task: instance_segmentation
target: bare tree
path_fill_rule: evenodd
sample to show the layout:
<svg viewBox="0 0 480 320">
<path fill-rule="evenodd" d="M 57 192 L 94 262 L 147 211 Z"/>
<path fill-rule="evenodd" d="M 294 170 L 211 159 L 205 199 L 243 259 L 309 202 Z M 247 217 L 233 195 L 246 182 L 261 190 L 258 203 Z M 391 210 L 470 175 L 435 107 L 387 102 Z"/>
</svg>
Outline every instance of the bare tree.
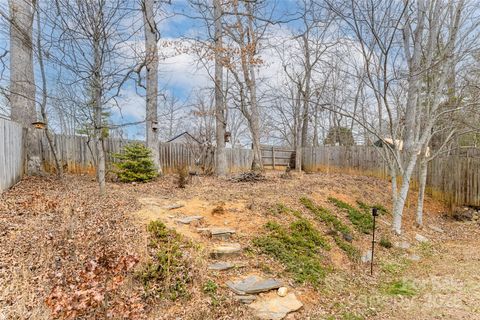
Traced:
<svg viewBox="0 0 480 320">
<path fill-rule="evenodd" d="M 461 74 L 458 69 L 469 68 L 465 72 L 470 73 L 470 65 L 478 48 L 477 41 L 471 39 L 471 35 L 478 40 L 479 30 L 479 23 L 472 15 L 474 3 L 462 0 L 449 2 L 433 1 L 427 3 L 426 27 L 428 31 L 426 38 L 422 46 L 422 68 L 421 91 L 417 104 L 421 106 L 421 115 L 417 123 L 421 130 L 419 141 L 421 145 L 418 162 L 420 168 L 419 183 L 419 194 L 417 203 L 416 220 L 418 227 L 423 225 L 423 205 L 428 166 L 428 162 L 447 150 L 455 138 L 471 132 L 471 128 L 466 128 L 462 123 L 462 116 L 466 113 L 470 113 L 478 105 L 467 101 L 465 94 L 465 90 L 461 90 L 456 74 Z M 465 86 L 464 82 L 461 86 Z"/>
<path fill-rule="evenodd" d="M 165 96 L 163 111 L 159 115 L 159 138 L 167 141 L 181 132 L 187 131 L 186 121 L 190 120 L 186 116 L 185 105 L 175 96 L 170 94 Z"/>
<path fill-rule="evenodd" d="M 247 120 L 251 136 L 253 153 L 252 170 L 263 170 L 260 140 L 260 108 L 257 95 L 257 73 L 256 68 L 262 63 L 262 59 L 258 56 L 259 50 L 259 42 L 262 38 L 266 30 L 269 23 L 264 20 L 258 19 L 261 9 L 265 7 L 265 1 L 234 1 L 231 3 L 232 11 L 229 15 L 233 18 L 226 23 L 224 29 L 230 41 L 228 51 L 229 55 L 225 65 L 235 80 L 235 84 L 237 88 L 234 100 Z"/>
<path fill-rule="evenodd" d="M 125 0 L 96 0 L 92 1 L 56 0 L 54 15 L 50 15 L 50 23 L 56 28 L 52 34 L 52 42 L 54 47 L 52 60 L 63 70 L 63 81 L 76 88 L 69 92 L 77 110 L 86 121 L 82 132 L 92 136 L 95 142 L 97 177 L 101 194 L 105 193 L 106 156 L 105 151 L 105 140 L 108 136 L 109 125 L 108 120 L 109 110 L 116 105 L 116 100 L 123 84 L 129 79 L 129 75 L 135 71 L 136 61 L 132 61 L 122 46 L 135 34 L 125 26 L 125 21 L 132 13 Z"/>
<path fill-rule="evenodd" d="M 36 48 L 37 56 L 41 78 L 41 91 L 40 112 L 44 123 L 46 124 L 45 129 L 45 135 L 47 139 L 49 147 L 53 155 L 54 159 L 57 177 L 60 178 L 63 176 L 63 167 L 61 163 L 57 152 L 54 138 L 53 134 L 49 125 L 49 121 L 47 111 L 47 102 L 48 96 L 47 87 L 47 83 L 45 67 L 43 56 L 43 47 L 41 37 L 41 16 L 39 8 L 38 1 L 35 8 L 37 20 L 37 35 Z"/>
<path fill-rule="evenodd" d="M 298 172 L 302 169 L 302 148 L 306 148 L 308 144 L 309 122 L 313 107 L 318 105 L 321 84 L 314 81 L 319 77 L 315 74 L 318 70 L 324 56 L 328 50 L 337 44 L 337 40 L 333 39 L 332 35 L 333 31 L 330 27 L 332 20 L 329 11 L 325 10 L 313 2 L 307 1 L 301 1 L 299 5 L 303 10 L 301 20 L 301 29 L 293 37 L 293 46 L 287 46 L 285 56 L 285 51 L 281 53 L 282 64 L 284 72 L 287 78 L 287 85 L 293 85 L 295 89 L 291 94 L 292 103 L 294 115 L 294 121 L 295 126 L 293 134 L 293 144 L 296 156 L 295 161 L 295 167 Z"/>
<path fill-rule="evenodd" d="M 214 15 L 215 37 L 214 41 L 215 69 L 215 108 L 216 130 L 215 172 L 217 176 L 225 176 L 227 172 L 227 165 L 225 148 L 226 128 L 227 127 L 225 112 L 226 114 L 225 106 L 225 102 L 223 88 L 223 47 L 222 49 L 223 43 L 222 39 L 223 33 L 223 27 L 222 18 L 223 14 L 222 5 L 220 0 L 213 0 L 214 10 Z"/>
<path fill-rule="evenodd" d="M 10 81 L 9 100 L 11 108 L 11 119 L 21 124 L 27 131 L 26 147 L 27 163 L 27 172 L 30 174 L 39 174 L 41 164 L 40 157 L 40 151 L 37 139 L 37 132 L 32 128 L 32 123 L 37 121 L 37 117 L 35 103 L 35 91 L 36 93 L 33 65 L 33 46 L 32 35 L 35 6 L 35 1 L 21 0 L 9 0 L 10 15 L 9 19 L 10 33 Z"/>
<path fill-rule="evenodd" d="M 362 72 L 358 73 L 365 86 L 365 94 L 370 94 L 376 103 L 376 114 L 367 109 L 354 116 L 342 107 L 336 111 L 352 118 L 383 143 L 382 154 L 389 166 L 392 184 L 393 212 L 394 216 L 393 229 L 397 235 L 401 233 L 403 211 L 410 187 L 410 182 L 419 158 L 427 154 L 427 147 L 435 127 L 442 115 L 450 113 L 454 108 L 449 111 L 442 110 L 445 101 L 448 75 L 452 68 L 453 58 L 456 54 L 458 33 L 461 28 L 460 18 L 464 8 L 464 1 L 426 1 L 420 0 L 413 3 L 392 1 L 379 1 L 363 4 L 352 2 L 328 3 L 329 7 L 345 22 L 345 26 L 353 33 L 359 51 L 362 56 Z M 400 186 L 397 185 L 397 174 L 402 177 Z M 422 178 L 426 175 L 422 159 Z M 372 114 L 376 120 L 376 125 L 371 120 Z M 439 38 L 443 42 L 439 46 Z M 370 121 L 366 118 L 370 113 Z"/>
<path fill-rule="evenodd" d="M 155 0 L 141 0 L 141 7 L 144 21 L 145 41 L 146 90 L 146 145 L 151 150 L 153 160 L 158 172 L 162 171 L 159 154 L 158 123 L 158 67 L 159 63 L 158 46 L 158 41 L 160 37 L 160 33 L 157 27 L 154 14 L 155 10 Z"/>
<path fill-rule="evenodd" d="M 405 55 L 408 65 L 408 92 L 406 104 L 405 121 L 404 155 L 403 159 L 402 182 L 394 211 L 393 228 L 398 235 L 401 231 L 402 215 L 409 188 L 410 179 L 414 168 L 417 163 L 419 153 L 421 157 L 421 196 L 424 191 L 427 168 L 426 164 L 428 145 L 432 137 L 432 131 L 443 113 L 452 113 L 452 110 L 442 110 L 449 73 L 453 67 L 457 39 L 461 17 L 464 9 L 464 0 L 456 2 L 431 1 L 427 4 L 420 0 L 416 9 L 413 13 L 406 16 L 403 38 Z M 417 223 L 422 224 L 421 208 L 423 203 L 423 198 L 418 198 L 421 204 L 417 213 Z M 426 76 L 427 87 L 425 93 L 421 92 L 422 84 Z M 441 38 L 446 39 L 444 44 L 438 43 Z"/>
</svg>

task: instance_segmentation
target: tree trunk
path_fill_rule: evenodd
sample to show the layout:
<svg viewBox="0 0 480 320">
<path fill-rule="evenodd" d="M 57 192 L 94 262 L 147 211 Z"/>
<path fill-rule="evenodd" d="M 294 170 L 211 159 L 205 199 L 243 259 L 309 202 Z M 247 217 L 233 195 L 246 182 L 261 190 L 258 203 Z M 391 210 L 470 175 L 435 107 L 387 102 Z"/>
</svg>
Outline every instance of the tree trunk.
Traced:
<svg viewBox="0 0 480 320">
<path fill-rule="evenodd" d="M 409 162 L 407 167 L 402 175 L 402 182 L 399 190 L 396 196 L 396 199 L 394 204 L 393 217 L 393 223 L 392 227 L 394 232 L 398 235 L 401 235 L 402 221 L 404 207 L 406 202 L 409 190 L 411 177 L 417 160 L 416 154 Z"/>
<path fill-rule="evenodd" d="M 95 140 L 97 156 L 97 171 L 96 173 L 99 186 L 100 195 L 104 195 L 106 191 L 105 180 L 106 169 L 104 143 L 104 135 L 105 135 L 102 116 L 103 110 L 102 106 L 103 88 L 101 70 L 102 62 L 100 32 L 95 32 L 93 38 L 94 69 L 92 75 L 92 94 L 93 118 Z"/>
<path fill-rule="evenodd" d="M 302 167 L 302 137 L 303 139 L 302 130 L 303 127 L 302 122 L 303 124 L 302 117 L 303 117 L 300 113 L 300 108 L 301 104 L 299 101 L 297 108 L 297 117 L 298 117 L 296 129 L 295 140 L 295 170 L 296 172 L 300 172 Z M 299 94 L 299 99 L 300 97 L 300 91 Z"/>
<path fill-rule="evenodd" d="M 300 155 L 297 154 L 297 159 L 299 159 L 298 171 L 302 171 L 302 156 L 303 148 L 307 147 L 308 135 L 308 129 L 309 125 L 308 116 L 310 109 L 310 93 L 311 71 L 312 67 L 310 59 L 310 52 L 308 38 L 308 34 L 304 34 L 302 38 L 304 45 L 305 67 L 305 80 L 303 94 L 303 111 L 301 123 L 302 124 L 301 137 L 301 148 L 296 152 L 300 151 Z"/>
<path fill-rule="evenodd" d="M 246 82 L 249 87 L 250 98 L 251 116 L 251 127 L 252 133 L 253 153 L 252 170 L 257 171 L 263 170 L 263 161 L 261 153 L 260 140 L 260 114 L 257 101 L 256 88 L 256 81 L 255 66 L 248 60 L 248 65 L 249 81 Z M 246 3 L 249 14 L 248 23 L 248 27 L 251 37 L 250 41 L 256 48 L 256 37 L 255 39 L 253 20 L 254 18 L 252 8 L 250 3 Z M 250 51 L 251 59 L 256 52 L 254 51 Z"/>
<path fill-rule="evenodd" d="M 157 170 L 160 174 L 162 171 L 159 153 L 158 126 L 158 65 L 159 63 L 157 42 L 158 40 L 158 32 L 154 14 L 154 0 L 144 0 L 143 5 L 144 5 L 143 10 L 145 38 L 146 60 L 146 145 L 151 151 L 152 155 L 152 159 Z"/>
<path fill-rule="evenodd" d="M 426 183 L 427 173 L 428 167 L 428 163 L 426 159 L 422 159 L 420 164 L 420 168 L 419 187 L 417 205 L 416 218 L 416 222 L 417 226 L 422 227 L 423 225 L 423 212 L 424 198 Z"/>
<path fill-rule="evenodd" d="M 214 0 L 215 39 L 215 105 L 216 127 L 216 146 L 215 159 L 216 161 L 215 172 L 217 176 L 225 176 L 227 172 L 227 165 L 225 147 L 225 139 L 226 125 L 225 108 L 223 90 L 223 76 L 222 53 L 222 9 L 220 0 Z"/>
<path fill-rule="evenodd" d="M 261 151 L 260 143 L 259 130 L 258 118 L 253 117 L 251 121 L 251 126 L 250 124 L 251 130 L 252 140 L 253 158 L 251 168 L 252 171 L 259 171 L 263 170 L 262 156 Z"/>
<path fill-rule="evenodd" d="M 315 106 L 314 115 L 314 120 L 313 137 L 313 141 L 312 145 L 314 148 L 319 146 L 319 143 L 318 138 L 319 140 L 318 133 L 318 125 L 319 127 L 318 120 L 319 117 L 318 112 L 318 106 L 319 105 Z"/>
<path fill-rule="evenodd" d="M 422 43 L 425 21 L 425 3 L 422 1 L 418 1 L 418 6 L 417 10 L 418 18 L 414 34 L 413 52 L 411 56 L 409 42 L 410 39 L 409 30 L 405 30 L 404 41 L 406 41 L 405 50 L 408 61 L 409 70 L 407 99 L 405 113 L 405 133 L 403 154 L 402 161 L 404 165 L 402 175 L 402 184 L 394 206 L 393 231 L 400 236 L 401 232 L 402 219 L 404 207 L 409 189 L 411 176 L 417 161 L 420 143 L 416 133 L 418 126 L 418 97 L 421 87 L 420 83 L 422 75 L 421 63 L 422 55 L 421 47 Z"/>
<path fill-rule="evenodd" d="M 63 175 L 63 168 L 58 156 L 55 144 L 54 137 L 49 128 L 48 123 L 48 117 L 46 109 L 47 99 L 47 88 L 45 68 L 44 64 L 43 55 L 43 49 L 41 41 L 41 31 L 40 14 L 40 10 L 38 10 L 38 1 L 36 2 L 37 24 L 37 54 L 42 83 L 42 96 L 40 104 L 40 110 L 43 122 L 46 124 L 45 129 L 45 133 L 48 143 L 50 149 L 53 155 L 55 164 L 57 178 L 61 178 Z"/>
<path fill-rule="evenodd" d="M 33 64 L 33 49 L 32 36 L 34 13 L 34 6 L 31 0 L 10 0 L 9 3 L 11 21 L 10 22 L 10 93 L 11 119 L 19 123 L 27 129 L 26 146 L 27 174 L 39 174 L 41 170 L 40 147 L 39 148 L 38 134 L 32 126 L 33 122 L 37 121 L 35 102 L 35 86 Z"/>
<path fill-rule="evenodd" d="M 391 167 L 390 170 L 391 182 L 392 192 L 392 196 L 393 208 L 397 207 L 396 206 L 398 193 L 397 176 L 397 173 L 394 167 Z"/>
</svg>

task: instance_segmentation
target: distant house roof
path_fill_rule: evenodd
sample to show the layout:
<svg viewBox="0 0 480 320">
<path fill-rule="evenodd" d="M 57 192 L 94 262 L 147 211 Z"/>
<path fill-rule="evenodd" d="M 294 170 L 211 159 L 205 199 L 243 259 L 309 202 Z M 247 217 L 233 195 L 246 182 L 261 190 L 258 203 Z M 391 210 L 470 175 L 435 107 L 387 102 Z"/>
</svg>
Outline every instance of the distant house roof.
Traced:
<svg viewBox="0 0 480 320">
<path fill-rule="evenodd" d="M 186 131 L 174 137 L 167 141 L 167 143 L 174 142 L 176 141 L 174 140 L 181 140 L 179 139 L 184 138 L 191 139 L 199 144 L 203 144 L 201 142 L 189 133 L 189 132 Z"/>
<path fill-rule="evenodd" d="M 382 138 L 374 142 L 374 146 L 379 147 L 383 147 L 384 144 L 386 144 L 390 147 L 394 149 L 397 149 L 401 151 L 403 150 L 403 144 L 404 144 L 403 140 L 388 138 Z M 425 157 L 430 157 L 431 153 L 430 151 L 430 147 L 427 146 L 427 148 L 425 152 Z M 418 155 L 420 155 L 422 151 L 418 151 Z"/>
</svg>

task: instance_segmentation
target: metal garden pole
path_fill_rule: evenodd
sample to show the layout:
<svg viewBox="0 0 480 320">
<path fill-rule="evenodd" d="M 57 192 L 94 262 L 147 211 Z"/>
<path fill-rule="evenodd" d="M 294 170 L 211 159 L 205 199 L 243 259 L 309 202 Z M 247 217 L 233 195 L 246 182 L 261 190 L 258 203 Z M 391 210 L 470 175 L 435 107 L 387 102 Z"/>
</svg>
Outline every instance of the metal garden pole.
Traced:
<svg viewBox="0 0 480 320">
<path fill-rule="evenodd" d="M 375 238 L 375 227 L 376 217 L 378 216 L 378 212 L 377 208 L 372 208 L 373 223 L 372 242 L 372 246 L 371 253 L 372 251 L 371 264 L 371 274 L 373 277 L 373 268 L 374 256 Z"/>
</svg>

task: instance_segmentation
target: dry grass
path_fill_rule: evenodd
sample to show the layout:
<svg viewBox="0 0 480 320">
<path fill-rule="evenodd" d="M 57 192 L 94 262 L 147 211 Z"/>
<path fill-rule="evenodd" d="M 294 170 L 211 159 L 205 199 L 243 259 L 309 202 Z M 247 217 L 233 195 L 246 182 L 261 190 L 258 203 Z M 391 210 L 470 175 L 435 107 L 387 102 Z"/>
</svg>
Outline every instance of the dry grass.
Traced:
<svg viewBox="0 0 480 320">
<path fill-rule="evenodd" d="M 147 260 L 147 238 L 146 225 L 150 220 L 160 219 L 196 244 L 191 259 L 194 272 L 189 298 L 177 302 L 140 300 L 148 319 L 247 319 L 251 317 L 247 309 L 232 299 L 232 293 L 223 285 L 226 280 L 236 276 L 254 273 L 278 277 L 290 284 L 291 280 L 282 265 L 266 256 L 259 256 L 247 250 L 241 260 L 247 266 L 224 273 L 212 273 L 207 271 L 209 248 L 212 244 L 211 240 L 196 233 L 192 227 L 176 225 L 169 216 L 192 215 L 204 215 L 204 225 L 233 227 L 238 231 L 234 239 L 249 249 L 253 238 L 261 233 L 266 222 L 273 219 L 287 226 L 296 220 L 296 215 L 273 209 L 280 203 L 307 217 L 309 213 L 298 200 L 302 197 L 309 197 L 318 204 L 336 213 L 343 223 L 350 224 L 347 216 L 327 201 L 330 196 L 354 205 L 357 200 L 370 204 L 380 204 L 390 209 L 389 182 L 371 177 L 321 173 L 294 175 L 288 180 L 280 178 L 281 172 L 268 172 L 265 181 L 253 183 L 239 183 L 202 176 L 198 182 L 177 189 L 176 177 L 170 176 L 145 184 L 108 184 L 108 195 L 103 198 L 97 196 L 97 186 L 89 176 L 69 176 L 62 182 L 47 178 L 28 178 L 0 197 L 0 240 L 1 244 L 0 293 L 0 309 L 8 319 L 50 319 L 51 315 L 44 302 L 56 284 L 68 284 L 72 277 L 82 271 L 88 262 L 107 251 L 114 259 L 133 254 L 142 263 Z M 321 318 L 351 311 L 355 314 L 374 316 L 366 303 L 351 301 L 353 295 L 361 297 L 370 292 L 367 288 L 381 286 L 381 278 L 369 278 L 367 267 L 352 262 L 336 247 L 324 258 L 336 271 L 327 276 L 324 287 L 314 289 L 308 285 L 298 287 L 294 290 L 306 306 L 296 317 L 317 316 Z M 134 280 L 132 272 L 126 274 L 124 281 L 115 292 L 115 299 L 126 305 L 139 302 L 133 299 L 142 295 L 142 285 Z M 427 198 L 425 222 L 443 225 L 440 215 L 446 209 L 440 204 Z M 414 206 L 410 201 L 405 213 L 405 237 L 411 239 L 417 231 L 414 227 Z M 369 247 L 371 238 L 356 232 L 353 245 L 363 251 Z M 397 258 L 398 252 L 379 247 L 378 254 L 387 263 Z M 213 297 L 202 289 L 209 279 L 219 285 Z M 105 315 L 98 310 L 85 314 L 85 318 L 102 319 Z M 162 206 L 180 202 L 185 207 L 175 210 L 164 210 Z M 379 223 L 378 236 L 390 233 L 388 224 Z M 323 233 L 329 232 L 327 226 L 311 219 L 315 227 Z M 221 207 L 223 214 L 217 214 L 216 207 Z M 389 221 L 389 216 L 381 216 L 380 220 Z"/>
</svg>

